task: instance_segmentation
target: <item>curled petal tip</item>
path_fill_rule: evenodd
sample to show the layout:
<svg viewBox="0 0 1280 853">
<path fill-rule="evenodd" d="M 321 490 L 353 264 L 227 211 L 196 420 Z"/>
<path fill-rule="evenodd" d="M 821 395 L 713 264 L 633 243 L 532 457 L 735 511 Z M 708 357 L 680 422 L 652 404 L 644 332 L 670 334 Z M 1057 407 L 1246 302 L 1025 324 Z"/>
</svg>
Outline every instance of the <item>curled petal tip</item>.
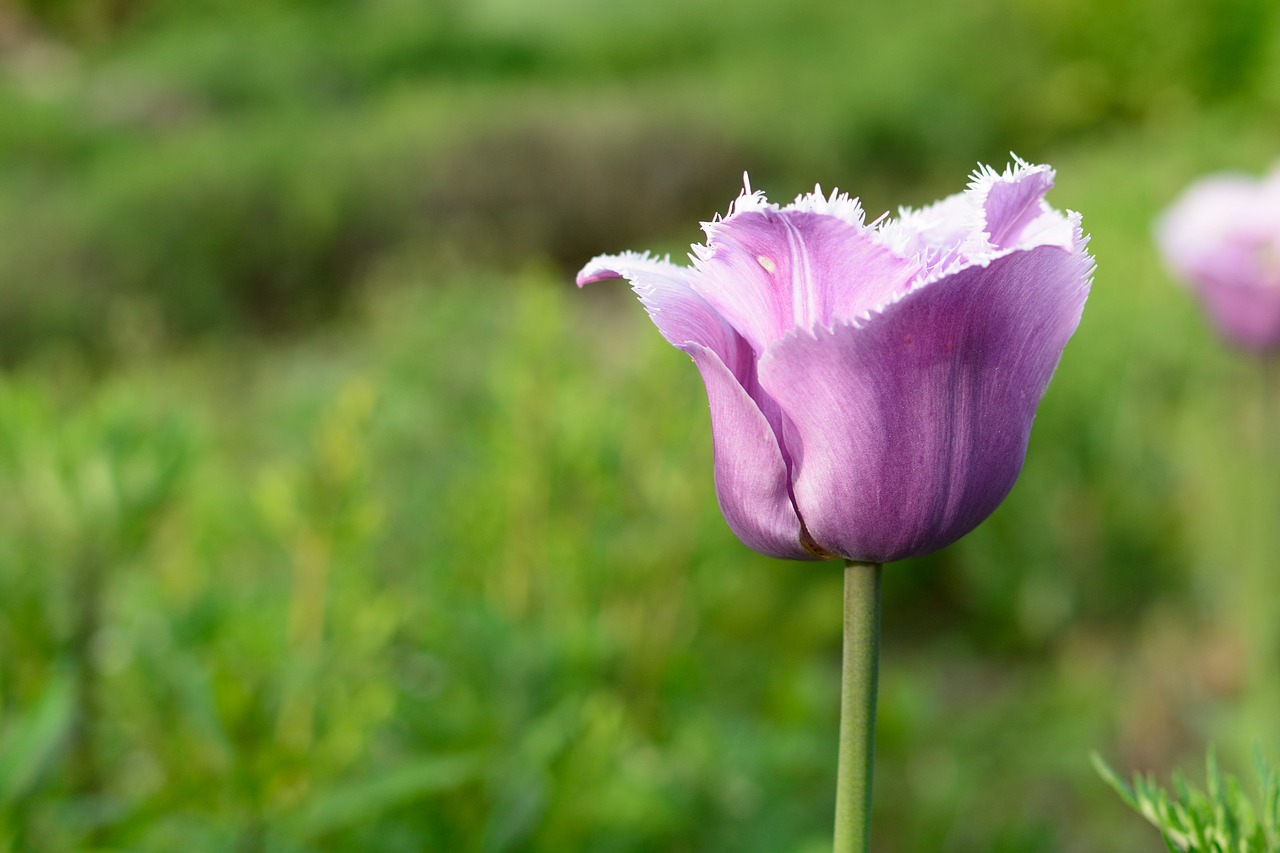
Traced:
<svg viewBox="0 0 1280 853">
<path fill-rule="evenodd" d="M 579 273 L 575 280 L 577 287 L 581 288 L 588 284 L 591 284 L 607 280 L 619 279 L 623 277 L 611 270 L 602 270 L 590 273 L 584 270 Z"/>
<path fill-rule="evenodd" d="M 594 258 L 585 265 L 577 274 L 575 281 L 576 285 L 580 288 L 586 285 L 602 281 L 626 278 L 622 270 L 628 261 L 644 259 L 648 256 L 630 252 L 625 252 L 619 255 L 601 255 Z"/>
</svg>

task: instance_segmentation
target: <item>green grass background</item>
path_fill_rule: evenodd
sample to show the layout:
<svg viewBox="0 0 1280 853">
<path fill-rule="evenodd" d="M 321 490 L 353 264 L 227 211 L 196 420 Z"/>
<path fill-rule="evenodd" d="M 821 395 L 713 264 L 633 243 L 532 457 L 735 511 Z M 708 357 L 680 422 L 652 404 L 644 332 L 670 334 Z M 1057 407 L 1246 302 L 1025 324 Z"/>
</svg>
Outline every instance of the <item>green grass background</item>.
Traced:
<svg viewBox="0 0 1280 853">
<path fill-rule="evenodd" d="M 1092 749 L 1123 771 L 1197 769 L 1211 741 L 1227 769 L 1246 771 L 1254 749 L 1280 758 L 1279 382 L 1275 365 L 1225 347 L 1161 267 L 1150 240 L 1152 219 L 1190 181 L 1209 170 L 1265 170 L 1280 152 L 1280 10 L 1267 0 L 989 0 L 879 4 L 730 0 L 399 2 L 395 0 L 16 0 L 0 14 L 0 851 L 820 851 L 829 848 L 838 717 L 839 567 L 770 561 L 739 545 L 715 508 L 705 394 L 689 360 L 663 342 L 623 285 L 575 291 L 571 274 L 593 254 L 630 248 L 682 252 L 737 193 L 743 172 L 780 202 L 821 182 L 860 195 L 872 215 L 960 190 L 977 162 L 1003 166 L 1010 152 L 1058 168 L 1054 206 L 1082 211 L 1099 267 L 1085 317 L 1042 404 L 1020 484 L 990 520 L 949 550 L 887 569 L 874 831 L 876 851 L 1157 851 L 1162 843 L 1093 773 Z"/>
</svg>

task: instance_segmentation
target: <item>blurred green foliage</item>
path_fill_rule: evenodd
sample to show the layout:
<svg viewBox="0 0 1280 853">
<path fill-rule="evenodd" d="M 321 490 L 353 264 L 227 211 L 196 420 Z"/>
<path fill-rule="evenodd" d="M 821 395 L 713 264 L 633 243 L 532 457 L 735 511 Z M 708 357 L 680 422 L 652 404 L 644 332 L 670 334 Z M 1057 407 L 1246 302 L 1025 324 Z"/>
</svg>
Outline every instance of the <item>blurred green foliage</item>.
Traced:
<svg viewBox="0 0 1280 853">
<path fill-rule="evenodd" d="M 714 505 L 704 391 L 688 360 L 662 342 L 624 287 L 572 291 L 569 273 L 594 253 L 635 247 L 681 252 L 736 194 L 744 168 L 775 199 L 838 182 L 874 212 L 956 191 L 979 160 L 1002 166 L 1009 150 L 1060 169 L 1053 204 L 1083 211 L 1100 265 L 1093 298 L 1040 412 L 1025 474 L 1003 508 L 956 547 L 888 571 L 875 833 L 879 851 L 1141 850 L 1151 833 L 1122 809 L 1088 766 L 1095 748 L 1126 769 L 1166 770 L 1217 741 L 1226 763 L 1277 750 L 1276 530 L 1276 376 L 1224 348 L 1160 270 L 1149 241 L 1150 219 L 1188 180 L 1209 169 L 1268 165 L 1280 130 L 1280 18 L 1267 0 L 917 4 L 547 2 L 23 0 L 0 9 L 0 552 L 0 850 L 818 851 L 829 847 L 838 705 L 840 572 L 758 558 L 733 540 Z"/>
<path fill-rule="evenodd" d="M 608 242 L 667 237 L 670 226 L 723 207 L 743 168 L 798 191 L 816 176 L 849 177 L 872 207 L 948 190 L 974 165 L 1133 125 L 1191 122 L 1204 107 L 1280 110 L 1277 9 L 1269 0 L 1176 0 L 1139 4 L 983 1 L 957 9 L 941 0 L 924 0 L 912 14 L 881 4 L 711 2 L 667 9 L 647 3 L 407 3 L 390 0 L 164 3 L 147 0 L 29 0 L 0 21 L 0 163 L 0 356 L 12 361 L 55 336 L 104 356 L 118 346 L 103 329 L 117 314 L 142 315 L 169 341 L 211 331 L 294 328 L 332 314 L 369 264 L 395 245 L 428 244 L 512 260 L 546 255 L 569 269 Z"/>
</svg>

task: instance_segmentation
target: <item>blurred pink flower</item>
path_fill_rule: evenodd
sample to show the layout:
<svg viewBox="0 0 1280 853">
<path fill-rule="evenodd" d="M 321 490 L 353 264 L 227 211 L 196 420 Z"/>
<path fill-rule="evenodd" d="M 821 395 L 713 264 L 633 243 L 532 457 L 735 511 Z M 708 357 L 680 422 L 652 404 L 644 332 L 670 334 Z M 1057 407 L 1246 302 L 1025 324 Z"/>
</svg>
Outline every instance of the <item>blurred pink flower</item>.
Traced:
<svg viewBox="0 0 1280 853">
<path fill-rule="evenodd" d="M 934 551 L 960 538 L 988 516 L 1007 495 L 1022 467 L 1035 410 L 1084 307 L 1093 268 L 1078 214 L 1062 215 L 1042 200 L 1054 180 L 1051 168 L 1020 163 L 1001 174 L 980 168 L 965 193 L 867 225 L 858 200 L 817 190 L 780 209 L 748 186 L 723 218 L 704 224 L 708 244 L 694 246 L 691 267 L 635 253 L 596 257 L 578 274 L 578 286 L 606 279 L 627 278 L 664 338 L 693 357 L 704 379 L 711 409 L 717 494 L 726 522 L 746 545 L 768 555 L 799 559 L 835 557 L 879 563 Z"/>
<path fill-rule="evenodd" d="M 1195 291 L 1216 325 L 1229 340 L 1243 346 L 1261 349 L 1280 348 L 1280 165 L 1261 181 L 1246 175 L 1228 174 L 1209 176 L 1191 185 L 1157 221 L 1156 240 L 1169 268 Z"/>
</svg>

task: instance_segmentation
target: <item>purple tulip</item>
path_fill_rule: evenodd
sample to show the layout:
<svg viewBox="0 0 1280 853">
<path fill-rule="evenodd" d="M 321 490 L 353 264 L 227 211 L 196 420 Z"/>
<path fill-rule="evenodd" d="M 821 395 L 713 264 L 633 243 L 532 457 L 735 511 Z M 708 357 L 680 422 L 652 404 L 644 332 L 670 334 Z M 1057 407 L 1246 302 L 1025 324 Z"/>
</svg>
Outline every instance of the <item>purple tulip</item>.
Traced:
<svg viewBox="0 0 1280 853">
<path fill-rule="evenodd" d="M 1050 168 L 1019 163 L 1000 174 L 984 167 L 974 174 L 968 190 L 923 209 L 866 224 L 858 199 L 817 190 L 780 209 L 748 185 L 724 218 L 703 224 L 708 244 L 694 246 L 689 268 L 636 252 L 595 258 L 579 273 L 578 284 L 627 278 L 664 338 L 693 358 L 705 382 L 711 410 L 717 494 L 726 522 L 746 545 L 765 554 L 794 559 L 836 558 L 881 563 L 935 551 L 958 539 L 986 518 L 1010 491 L 1023 463 L 1036 408 L 1082 312 L 1094 269 L 1077 213 L 1062 215 L 1042 201 L 1055 175 Z"/>
<path fill-rule="evenodd" d="M 1167 264 L 1176 275 L 1190 284 L 1225 337 L 1241 345 L 1259 349 L 1280 348 L 1280 165 L 1262 182 L 1244 175 L 1223 174 L 1205 178 L 1189 187 L 1158 221 L 1155 236 Z"/>
</svg>

